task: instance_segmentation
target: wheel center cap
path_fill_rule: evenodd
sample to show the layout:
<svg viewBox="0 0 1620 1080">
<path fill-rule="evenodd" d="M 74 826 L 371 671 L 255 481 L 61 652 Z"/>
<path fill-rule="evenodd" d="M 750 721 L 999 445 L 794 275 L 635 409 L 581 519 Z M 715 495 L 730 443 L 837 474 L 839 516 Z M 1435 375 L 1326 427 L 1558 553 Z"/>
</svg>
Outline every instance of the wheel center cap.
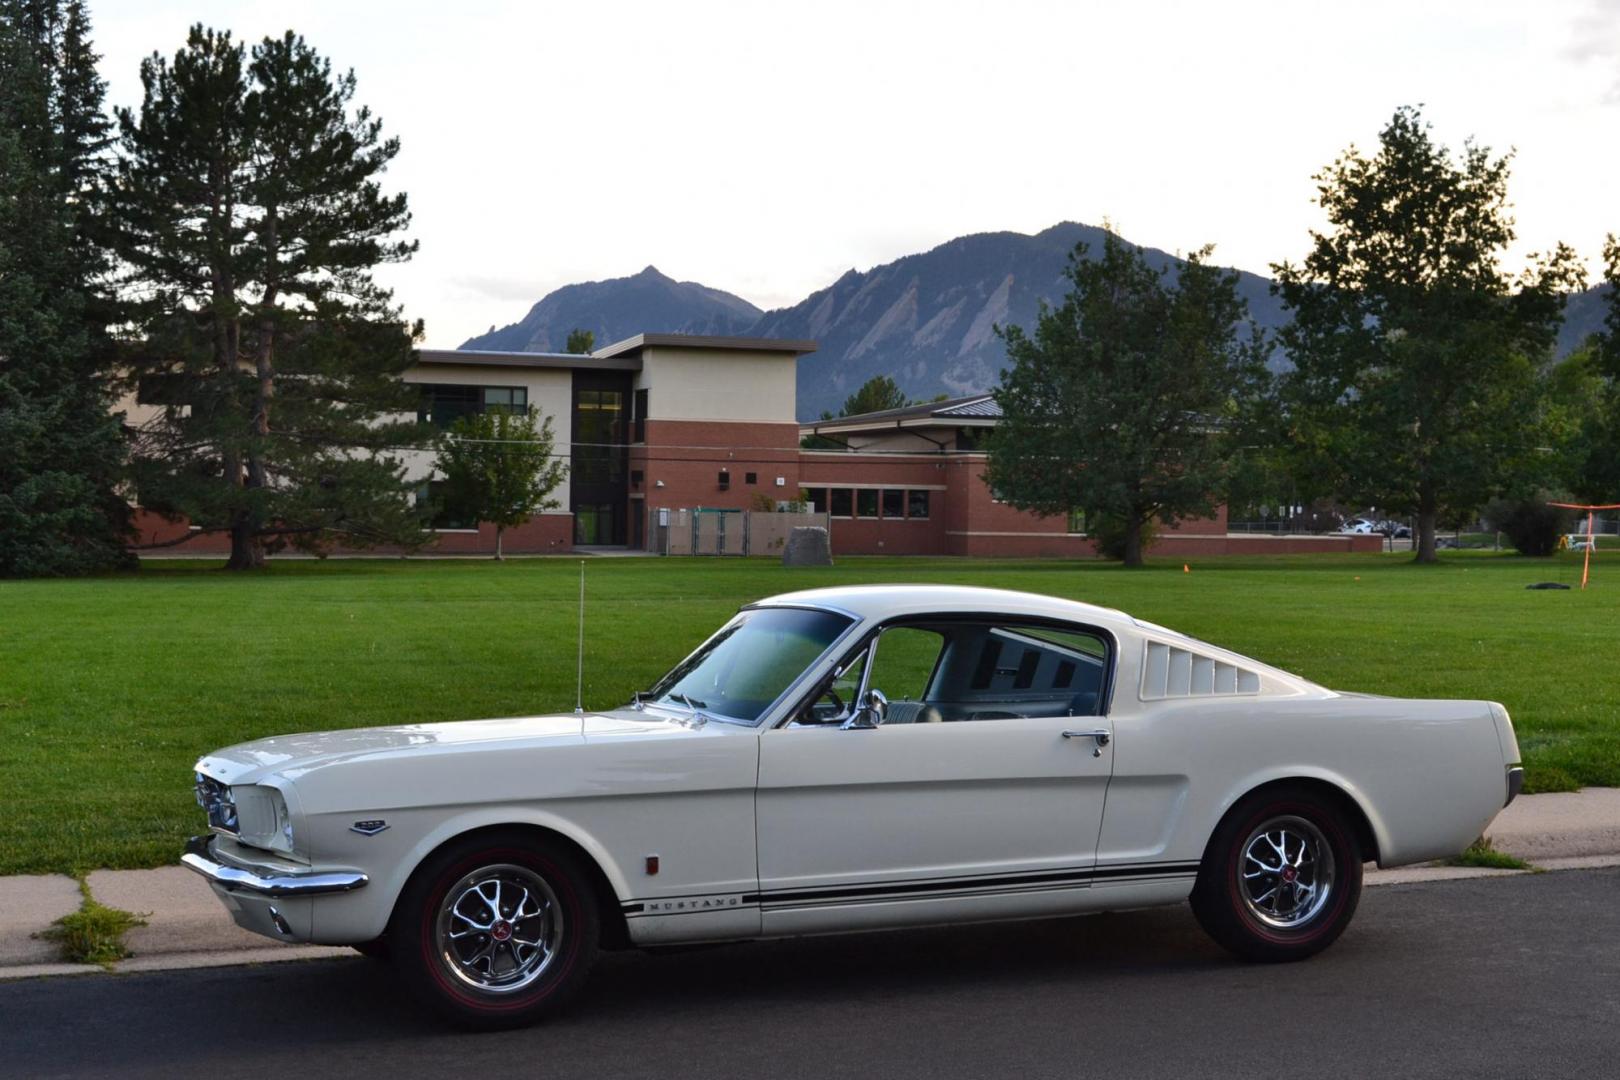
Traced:
<svg viewBox="0 0 1620 1080">
<path fill-rule="evenodd" d="M 495 922 L 491 929 L 491 935 L 495 940 L 504 942 L 510 938 L 512 934 L 512 925 L 503 919 Z"/>
<path fill-rule="evenodd" d="M 1297 875 L 1296 870 L 1291 867 L 1283 869 L 1282 877 L 1284 882 L 1288 883 L 1292 883 L 1295 879 Z"/>
</svg>

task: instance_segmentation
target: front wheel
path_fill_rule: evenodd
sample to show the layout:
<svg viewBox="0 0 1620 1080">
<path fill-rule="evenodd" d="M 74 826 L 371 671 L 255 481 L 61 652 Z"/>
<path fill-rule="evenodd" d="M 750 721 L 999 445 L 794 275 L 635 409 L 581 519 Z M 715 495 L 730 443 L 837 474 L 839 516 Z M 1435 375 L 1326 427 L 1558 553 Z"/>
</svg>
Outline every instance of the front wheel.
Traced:
<svg viewBox="0 0 1620 1080">
<path fill-rule="evenodd" d="M 490 1029 L 527 1025 L 554 1010 L 581 985 L 597 951 L 600 922 L 595 898 L 585 873 L 568 853 L 522 832 L 485 833 L 455 843 L 428 859 L 406 886 L 390 927 L 391 953 L 404 979 L 422 999 L 453 1021 L 467 1027 Z"/>
<path fill-rule="evenodd" d="M 1343 811 L 1334 801 L 1308 789 L 1280 788 L 1258 793 L 1240 803 L 1225 817 L 1207 849 L 1190 901 L 1202 928 L 1219 944 L 1243 959 L 1265 962 L 1301 960 L 1316 953 L 1335 941 L 1354 916 L 1362 884 L 1362 859 L 1354 832 Z"/>
</svg>

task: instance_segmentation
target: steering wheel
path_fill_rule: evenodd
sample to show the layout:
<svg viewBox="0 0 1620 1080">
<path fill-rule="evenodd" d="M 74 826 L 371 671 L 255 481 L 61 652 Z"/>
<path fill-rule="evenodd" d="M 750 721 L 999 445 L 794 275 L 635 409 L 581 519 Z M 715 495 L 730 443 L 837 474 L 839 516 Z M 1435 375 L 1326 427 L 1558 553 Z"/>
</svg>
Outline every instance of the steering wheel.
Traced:
<svg viewBox="0 0 1620 1080">
<path fill-rule="evenodd" d="M 833 685 L 829 684 L 824 694 L 825 697 L 830 697 L 836 709 L 835 715 L 842 715 L 846 710 L 846 706 Z"/>
</svg>

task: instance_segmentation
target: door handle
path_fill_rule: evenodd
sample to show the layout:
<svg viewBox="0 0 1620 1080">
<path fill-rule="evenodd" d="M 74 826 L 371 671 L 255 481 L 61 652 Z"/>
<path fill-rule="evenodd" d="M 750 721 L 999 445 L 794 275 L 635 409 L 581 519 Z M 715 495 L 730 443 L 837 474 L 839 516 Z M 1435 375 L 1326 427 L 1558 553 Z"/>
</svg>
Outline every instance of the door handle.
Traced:
<svg viewBox="0 0 1620 1080">
<path fill-rule="evenodd" d="M 1060 733 L 1064 739 L 1089 738 L 1095 740 L 1093 756 L 1100 757 L 1103 747 L 1107 746 L 1111 740 L 1111 733 L 1107 730 L 1100 729 L 1087 731 L 1071 730 L 1065 730 Z"/>
</svg>

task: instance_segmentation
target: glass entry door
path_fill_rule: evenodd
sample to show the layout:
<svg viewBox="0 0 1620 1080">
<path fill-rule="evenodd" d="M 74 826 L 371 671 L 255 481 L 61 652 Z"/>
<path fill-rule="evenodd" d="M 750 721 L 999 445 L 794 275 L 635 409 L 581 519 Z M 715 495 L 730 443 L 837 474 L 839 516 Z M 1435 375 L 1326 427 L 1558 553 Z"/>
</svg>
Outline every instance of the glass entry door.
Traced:
<svg viewBox="0 0 1620 1080">
<path fill-rule="evenodd" d="M 626 543 L 626 505 L 628 498 L 628 465 L 627 424 L 631 374 L 627 373 L 575 370 L 573 374 L 572 441 L 570 484 L 571 509 L 575 517 L 575 544 L 620 546 Z"/>
</svg>

